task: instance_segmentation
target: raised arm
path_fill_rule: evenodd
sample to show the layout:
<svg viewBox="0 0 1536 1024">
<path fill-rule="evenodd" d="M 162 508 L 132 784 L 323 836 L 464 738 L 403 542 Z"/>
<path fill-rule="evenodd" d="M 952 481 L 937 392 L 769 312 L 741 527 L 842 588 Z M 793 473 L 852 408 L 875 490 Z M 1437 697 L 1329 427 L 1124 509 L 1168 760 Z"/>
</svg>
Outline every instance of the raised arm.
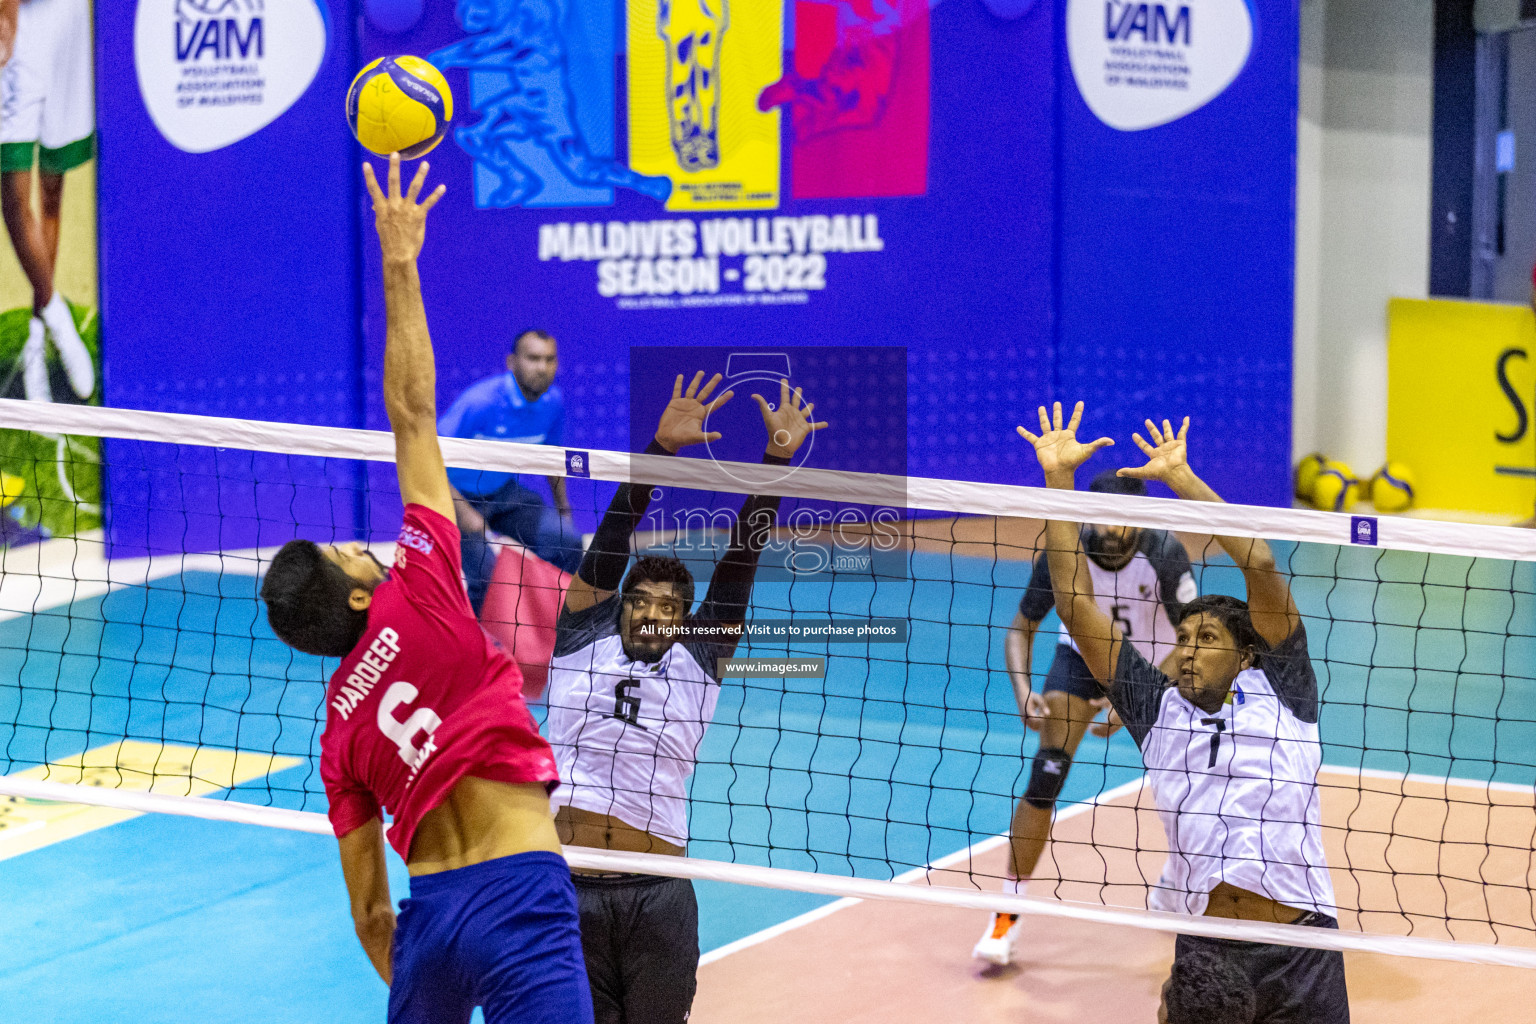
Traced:
<svg viewBox="0 0 1536 1024">
<path fill-rule="evenodd" d="M 406 193 L 402 197 L 399 154 L 390 155 L 387 195 L 378 186 L 371 164 L 363 164 L 365 182 L 373 203 L 382 254 L 387 328 L 385 345 L 383 390 L 386 411 L 396 442 L 396 463 L 402 501 L 423 505 L 452 520 L 456 515 L 437 435 L 434 356 L 422 297 L 417 262 L 424 240 L 426 215 L 446 191 L 442 184 L 418 204 L 429 166 L 422 161 Z"/>
<path fill-rule="evenodd" d="M 1279 570 L 1270 545 L 1263 539 L 1216 536 L 1217 541 L 1244 575 L 1250 617 L 1255 629 L 1270 646 L 1276 645 L 1292 634 L 1302 621 L 1291 591 L 1287 575 Z M 1169 420 L 1163 420 L 1161 428 L 1149 419 L 1144 422 L 1151 442 L 1136 433 L 1133 439 L 1149 460 L 1145 467 L 1120 469 L 1119 475 L 1164 482 L 1180 499 L 1220 503 L 1224 500 L 1191 469 L 1187 457 L 1187 440 L 1189 417 L 1185 417 L 1179 430 L 1175 432 Z"/>
<path fill-rule="evenodd" d="M 1080 524 L 1052 519 L 1046 523 L 1047 559 L 1058 615 L 1076 643 L 1083 658 L 1100 685 L 1108 689 L 1112 685 L 1123 634 L 1096 604 L 1086 555 L 1080 543 Z M 1075 489 L 1075 470 L 1100 449 L 1114 444 L 1110 438 L 1100 438 L 1085 445 L 1075 439 L 1084 405 L 1077 402 L 1070 420 L 1064 428 L 1060 402 L 1053 404 L 1054 420 L 1042 405 L 1039 410 L 1041 433 L 1037 436 L 1021 426 L 1016 431 L 1034 446 L 1048 487 L 1068 491 Z"/>
<path fill-rule="evenodd" d="M 723 624 L 733 625 L 745 622 L 759 556 L 775 525 L 781 497 L 750 495 L 745 500 L 731 532 L 731 544 L 714 571 L 699 617 Z M 801 404 L 801 392 L 798 387 L 791 392 L 787 379 L 781 379 L 780 401 L 773 407 L 759 395 L 752 395 L 759 405 L 768 435 L 763 462 L 786 466 L 810 434 L 827 426 L 826 422 L 812 422 L 813 403 Z"/>
<path fill-rule="evenodd" d="M 619 588 L 629 561 L 631 538 L 648 508 L 652 484 L 624 483 L 619 486 L 566 593 L 564 608 L 568 612 L 583 611 L 611 597 Z M 698 371 L 685 391 L 681 374 L 676 378 L 672 399 L 664 410 L 655 436 L 645 453 L 651 455 L 671 455 L 688 445 L 720 439 L 719 432 L 706 433 L 703 428 L 707 416 L 730 400 L 734 393 L 728 390 L 710 402 L 709 396 L 722 378 L 718 373 L 700 388 L 704 372 Z"/>
</svg>

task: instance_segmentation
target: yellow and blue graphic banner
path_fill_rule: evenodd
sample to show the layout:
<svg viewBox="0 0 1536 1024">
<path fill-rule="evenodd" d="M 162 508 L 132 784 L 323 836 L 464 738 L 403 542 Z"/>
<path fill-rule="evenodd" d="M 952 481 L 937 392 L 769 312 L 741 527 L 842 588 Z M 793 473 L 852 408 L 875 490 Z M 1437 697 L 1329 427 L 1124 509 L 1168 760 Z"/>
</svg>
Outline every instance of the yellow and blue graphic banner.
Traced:
<svg viewBox="0 0 1536 1024">
<path fill-rule="evenodd" d="M 670 178 L 673 187 L 665 208 L 674 211 L 773 209 L 779 205 L 780 159 L 780 116 L 777 108 L 759 110 L 758 94 L 781 78 L 783 67 L 782 35 L 783 9 L 781 0 L 629 0 L 627 7 L 628 99 L 630 164 L 638 174 Z"/>
</svg>

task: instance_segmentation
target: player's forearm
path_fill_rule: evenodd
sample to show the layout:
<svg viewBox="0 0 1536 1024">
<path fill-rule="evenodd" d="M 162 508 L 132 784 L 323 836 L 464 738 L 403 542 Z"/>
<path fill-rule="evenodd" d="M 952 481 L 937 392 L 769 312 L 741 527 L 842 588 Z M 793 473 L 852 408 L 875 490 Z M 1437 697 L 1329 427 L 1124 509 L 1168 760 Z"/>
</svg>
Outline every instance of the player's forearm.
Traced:
<svg viewBox="0 0 1536 1024">
<path fill-rule="evenodd" d="M 386 412 L 394 430 L 436 430 L 435 397 L 435 364 L 416 262 L 412 260 L 386 260 L 384 267 L 385 302 L 387 327 L 384 363 L 384 393 Z"/>
<path fill-rule="evenodd" d="M 631 539 L 649 506 L 652 486 L 644 483 L 624 483 L 619 486 L 578 569 L 577 576 L 599 592 L 615 592 L 623 578 L 630 556 Z M 668 455 L 672 453 L 654 440 L 644 453 L 650 455 Z"/>
<path fill-rule="evenodd" d="M 1097 611 L 1085 553 L 1080 544 L 1080 525 L 1060 520 L 1051 520 L 1046 523 L 1047 558 L 1057 612 L 1069 632 L 1075 637 L 1088 626 L 1091 616 Z M 1070 491 L 1076 489 L 1072 473 L 1047 475 L 1047 487 Z"/>
<path fill-rule="evenodd" d="M 487 527 L 485 519 L 469 500 L 456 490 L 451 488 L 457 523 L 461 532 L 472 534 L 484 534 Z"/>
<path fill-rule="evenodd" d="M 706 598 L 709 613 L 723 622 L 740 622 L 745 620 L 760 554 L 776 524 L 780 496 L 753 496 L 745 499 L 732 530 L 731 544 L 714 571 Z"/>
<path fill-rule="evenodd" d="M 1251 571 L 1270 573 L 1276 571 L 1273 553 L 1267 542 L 1261 539 L 1223 536 L 1217 535 L 1215 539 L 1238 567 L 1246 574 Z M 1176 495 L 1184 500 L 1225 503 L 1223 499 L 1187 466 L 1166 482 Z"/>
<path fill-rule="evenodd" d="M 1032 690 L 1032 650 L 1038 623 L 1026 622 L 1023 626 L 1011 625 L 1005 640 L 1005 659 L 1009 675 L 1017 698 L 1021 706 Z"/>
<path fill-rule="evenodd" d="M 570 518 L 572 511 L 567 490 L 567 483 L 565 477 L 551 476 L 548 480 L 556 509 L 559 515 L 565 518 Z"/>
<path fill-rule="evenodd" d="M 387 903 L 371 907 L 354 917 L 355 930 L 366 954 L 377 972 L 386 985 L 392 984 L 391 948 L 396 922 L 394 910 Z"/>
</svg>

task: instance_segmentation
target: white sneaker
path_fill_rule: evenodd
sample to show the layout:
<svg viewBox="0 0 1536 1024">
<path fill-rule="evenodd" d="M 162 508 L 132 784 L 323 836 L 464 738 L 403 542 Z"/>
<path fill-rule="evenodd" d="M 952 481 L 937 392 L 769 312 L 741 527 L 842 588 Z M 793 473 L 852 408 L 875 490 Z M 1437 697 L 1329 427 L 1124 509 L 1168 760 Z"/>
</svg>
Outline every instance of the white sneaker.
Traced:
<svg viewBox="0 0 1536 1024">
<path fill-rule="evenodd" d="M 1005 966 L 1011 963 L 1013 952 L 1021 926 L 1021 916 L 1015 914 L 993 913 L 987 930 L 976 944 L 972 953 L 973 958 L 983 960 L 998 966 Z"/>
<path fill-rule="evenodd" d="M 34 316 L 29 323 L 28 337 L 20 353 L 20 358 L 24 396 L 29 401 L 52 401 L 50 381 L 47 369 L 46 358 L 45 326 L 42 320 Z"/>
<path fill-rule="evenodd" d="M 95 383 L 95 368 L 91 355 L 78 334 L 70 307 L 56 290 L 41 315 L 65 369 L 72 388 L 79 398 L 87 399 L 93 394 Z"/>
</svg>

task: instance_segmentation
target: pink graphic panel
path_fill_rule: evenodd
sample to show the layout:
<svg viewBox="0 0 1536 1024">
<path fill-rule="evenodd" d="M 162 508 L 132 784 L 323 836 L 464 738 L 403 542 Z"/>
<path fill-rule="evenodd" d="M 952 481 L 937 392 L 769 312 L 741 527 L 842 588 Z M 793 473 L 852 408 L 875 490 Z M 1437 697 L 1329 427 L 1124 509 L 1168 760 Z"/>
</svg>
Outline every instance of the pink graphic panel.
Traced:
<svg viewBox="0 0 1536 1024">
<path fill-rule="evenodd" d="M 795 0 L 794 68 L 759 96 L 760 109 L 783 106 L 792 137 L 791 194 L 794 199 L 921 195 L 925 193 L 929 124 L 929 0 Z"/>
</svg>

